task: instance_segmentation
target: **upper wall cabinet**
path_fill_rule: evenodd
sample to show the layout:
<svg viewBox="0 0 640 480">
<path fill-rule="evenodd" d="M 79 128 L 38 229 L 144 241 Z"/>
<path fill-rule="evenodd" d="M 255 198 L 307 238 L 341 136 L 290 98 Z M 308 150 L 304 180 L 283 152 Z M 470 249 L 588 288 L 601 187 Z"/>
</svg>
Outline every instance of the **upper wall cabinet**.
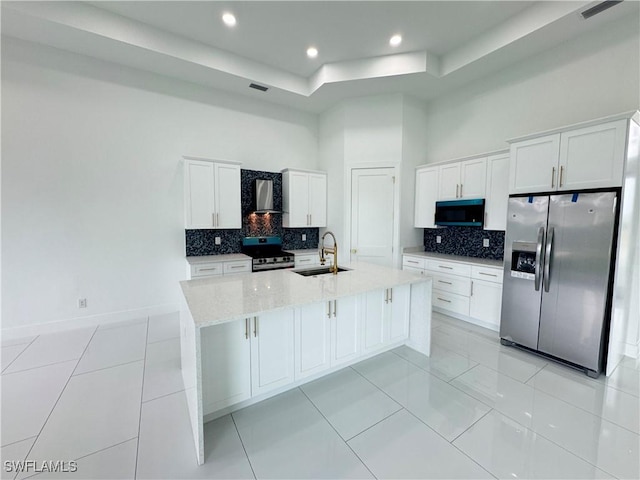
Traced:
<svg viewBox="0 0 640 480">
<path fill-rule="evenodd" d="M 573 190 L 580 189 L 622 186 L 627 119 L 625 119 L 539 137 L 522 141 L 516 141 L 511 144 L 510 194 Z"/>
<path fill-rule="evenodd" d="M 435 228 L 435 203 L 438 199 L 439 179 L 439 173 L 440 167 L 432 167 L 420 168 L 416 170 L 415 197 L 415 209 L 414 226 L 417 228 Z"/>
<path fill-rule="evenodd" d="M 486 166 L 486 157 L 482 157 L 466 161 L 451 163 L 440 166 L 440 175 L 438 200 L 453 200 L 463 198 L 485 198 Z"/>
<path fill-rule="evenodd" d="M 485 205 L 485 217 L 484 230 L 506 230 L 508 195 L 509 168 L 510 158 L 508 152 L 503 154 L 487 156 L 486 200 Z"/>
<path fill-rule="evenodd" d="M 235 162 L 226 162 L 189 157 L 185 157 L 185 229 L 241 229 L 241 197 L 240 164 Z"/>
<path fill-rule="evenodd" d="M 283 226 L 289 228 L 320 227 L 325 227 L 327 223 L 327 178 L 326 173 L 300 170 L 287 169 L 282 171 L 283 175 Z"/>
</svg>

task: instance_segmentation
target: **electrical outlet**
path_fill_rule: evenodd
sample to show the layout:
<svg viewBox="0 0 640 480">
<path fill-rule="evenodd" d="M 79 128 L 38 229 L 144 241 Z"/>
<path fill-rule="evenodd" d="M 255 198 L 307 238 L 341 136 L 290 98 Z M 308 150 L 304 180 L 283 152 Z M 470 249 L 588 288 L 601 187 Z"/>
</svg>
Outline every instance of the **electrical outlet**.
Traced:
<svg viewBox="0 0 640 480">
<path fill-rule="evenodd" d="M 215 237 L 215 245 L 221 245 L 221 237 Z"/>
<path fill-rule="evenodd" d="M 302 234 L 301 237 L 302 237 L 302 241 L 305 242 L 306 242 L 306 234 Z"/>
<path fill-rule="evenodd" d="M 483 247 L 488 247 L 490 246 L 490 242 L 489 239 L 483 239 Z"/>
<path fill-rule="evenodd" d="M 437 235 L 439 236 L 436 236 L 436 243 L 440 244 L 441 242 L 441 236 Z"/>
<path fill-rule="evenodd" d="M 87 299 L 85 298 L 82 298 L 78 299 L 78 308 L 87 308 Z"/>
</svg>

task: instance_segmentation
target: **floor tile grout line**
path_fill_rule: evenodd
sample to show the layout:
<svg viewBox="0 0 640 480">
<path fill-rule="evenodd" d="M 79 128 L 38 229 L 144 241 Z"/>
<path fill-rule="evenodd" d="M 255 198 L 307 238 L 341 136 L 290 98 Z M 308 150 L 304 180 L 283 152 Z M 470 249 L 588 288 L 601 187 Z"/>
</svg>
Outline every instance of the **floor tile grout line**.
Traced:
<svg viewBox="0 0 640 480">
<path fill-rule="evenodd" d="M 490 406 L 488 411 L 482 415 L 462 432 L 450 441 L 449 443 L 453 444 L 455 441 L 467 432 L 474 426 L 493 411 L 496 410 L 492 407 L 491 408 Z"/>
<path fill-rule="evenodd" d="M 372 476 L 373 478 L 377 480 L 378 477 L 372 472 L 367 464 L 360 457 L 353 449 L 349 444 L 348 441 L 343 438 L 333 425 L 320 410 L 304 391 L 301 387 L 297 387 L 297 388 L 313 406 L 318 412 L 330 427 L 349 449 L 362 464 Z M 375 424 L 380 423 L 379 421 Z M 392 415 L 396 413 L 395 411 Z"/>
<path fill-rule="evenodd" d="M 140 403 L 144 404 L 157 400 L 162 399 L 169 396 L 174 395 L 178 393 L 185 392 L 185 388 L 180 388 L 182 389 L 172 392 L 163 394 L 157 397 L 152 398 L 150 399 L 144 400 Z"/>
<path fill-rule="evenodd" d="M 144 392 L 144 388 L 146 369 L 146 360 L 148 344 L 149 326 L 149 316 L 147 316 L 146 326 L 146 330 L 144 348 L 144 355 L 142 377 L 142 382 L 140 396 L 139 418 L 138 425 L 138 431 L 136 449 L 136 455 L 135 460 L 134 473 L 133 478 L 137 480 L 138 474 L 138 467 L 139 453 L 141 430 L 141 424 L 143 404 Z"/>
<path fill-rule="evenodd" d="M 71 376 L 75 377 L 78 377 L 89 374 L 106 370 L 113 368 L 120 367 L 143 361 L 144 361 L 144 357 L 142 358 L 133 360 L 117 364 L 111 365 L 106 367 L 96 368 L 96 369 L 78 373 Z"/>
<path fill-rule="evenodd" d="M 31 345 L 36 339 L 34 338 L 32 341 L 26 344 L 6 347 L 1 347 L 4 348 L 9 348 L 17 346 L 24 346 L 24 347 L 16 357 L 12 360 L 4 367 L 0 373 L 4 374 L 4 373 Z"/>
<path fill-rule="evenodd" d="M 257 480 L 257 476 L 256 474 L 253 466 L 250 459 L 243 440 L 236 423 L 235 419 L 233 415 L 234 411 L 228 415 L 230 416 L 237 434 L 242 446 L 244 452 L 250 467 L 252 471 L 253 477 L 256 480 Z"/>
<path fill-rule="evenodd" d="M 385 391 L 360 372 L 352 366 L 347 367 L 350 368 L 357 374 L 365 380 L 376 388 L 387 397 L 394 402 L 402 407 L 403 407 L 401 404 L 394 399 Z"/>
<path fill-rule="evenodd" d="M 76 365 L 64 385 L 53 406 L 49 412 L 32 445 L 25 456 L 23 460 L 27 459 L 31 453 L 34 447 L 38 441 L 40 436 L 42 432 L 46 426 L 53 412 L 54 411 L 67 388 L 69 383 L 73 377 L 73 375 L 82 357 L 86 351 L 98 328 L 97 324 L 89 340 L 85 346 L 81 355 L 76 361 Z M 16 479 L 20 473 L 16 471 L 16 475 L 12 478 Z"/>
<path fill-rule="evenodd" d="M 176 335 L 178 336 L 173 336 L 168 338 L 164 338 L 159 340 L 156 340 L 151 342 L 147 342 L 148 345 L 153 344 L 154 344 L 170 340 L 180 339 L 180 335 Z"/>
<path fill-rule="evenodd" d="M 55 365 L 59 365 L 63 363 L 71 362 L 76 361 L 74 362 L 79 362 L 81 358 L 82 357 L 77 357 L 79 358 L 74 358 L 61 361 L 57 361 L 52 363 L 47 364 L 16 371 L 14 372 L 3 372 L 2 374 L 3 378 L 5 376 L 17 374 L 38 369 L 41 368 L 49 367 Z"/>
<path fill-rule="evenodd" d="M 36 436 L 32 436 L 30 437 L 24 438 L 20 440 L 15 441 L 5 445 L 0 446 L 0 448 L 6 448 L 13 445 L 29 440 L 33 438 L 36 438 Z"/>
</svg>

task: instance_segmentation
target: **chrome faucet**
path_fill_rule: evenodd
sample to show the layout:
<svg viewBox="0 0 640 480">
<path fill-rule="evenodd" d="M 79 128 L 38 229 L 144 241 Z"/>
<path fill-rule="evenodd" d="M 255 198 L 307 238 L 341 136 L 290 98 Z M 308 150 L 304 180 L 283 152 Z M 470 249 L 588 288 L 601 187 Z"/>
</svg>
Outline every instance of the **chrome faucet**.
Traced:
<svg viewBox="0 0 640 480">
<path fill-rule="evenodd" d="M 331 265 L 329 270 L 334 274 L 338 274 L 338 247 L 335 236 L 331 231 L 326 231 L 323 235 L 321 239 L 321 246 L 319 252 L 321 265 L 325 265 L 325 254 L 327 253 L 332 254 L 333 258 L 333 265 Z M 329 248 L 324 246 L 324 240 L 327 235 L 331 235 L 333 239 L 333 247 Z"/>
</svg>

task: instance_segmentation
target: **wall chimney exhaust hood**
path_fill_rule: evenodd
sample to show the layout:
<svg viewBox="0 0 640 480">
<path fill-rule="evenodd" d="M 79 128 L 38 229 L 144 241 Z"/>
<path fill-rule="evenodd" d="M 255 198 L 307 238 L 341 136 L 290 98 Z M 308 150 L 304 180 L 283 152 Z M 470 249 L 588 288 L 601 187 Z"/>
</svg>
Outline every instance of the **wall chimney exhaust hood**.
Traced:
<svg viewBox="0 0 640 480">
<path fill-rule="evenodd" d="M 282 213 L 274 209 L 273 194 L 273 181 L 265 179 L 256 179 L 254 193 L 254 213 Z"/>
</svg>

